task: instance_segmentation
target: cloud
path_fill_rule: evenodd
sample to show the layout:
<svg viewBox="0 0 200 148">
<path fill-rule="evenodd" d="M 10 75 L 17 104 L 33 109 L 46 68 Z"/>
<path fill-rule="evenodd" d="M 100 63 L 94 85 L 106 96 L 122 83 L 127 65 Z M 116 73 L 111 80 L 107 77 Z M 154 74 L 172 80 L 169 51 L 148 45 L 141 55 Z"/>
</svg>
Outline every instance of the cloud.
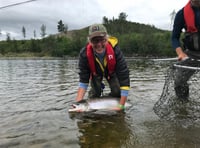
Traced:
<svg viewBox="0 0 200 148">
<path fill-rule="evenodd" d="M 1 32 L 5 32 L 11 33 L 11 38 L 19 39 L 23 38 L 22 31 L 23 25 L 26 29 L 27 38 L 33 37 L 33 31 L 35 30 L 38 37 L 40 36 L 40 28 L 42 24 L 46 25 L 46 30 L 47 34 L 52 34 L 57 33 L 57 25 L 59 20 L 61 20 L 68 25 L 68 30 L 80 29 L 90 25 L 94 23 L 102 23 L 102 18 L 105 16 L 110 19 L 113 17 L 118 18 L 119 13 L 124 12 L 128 15 L 127 20 L 135 22 L 153 25 L 159 28 L 164 29 L 170 29 L 170 13 L 174 10 L 178 11 L 182 7 L 186 4 L 188 0 L 177 1 L 171 0 L 166 1 L 152 0 L 122 0 L 124 1 L 118 0 L 37 0 L 35 1 L 18 5 L 12 7 L 8 7 L 4 9 L 0 9 L 0 28 Z M 13 0 L 0 0 L 0 7 L 9 5 L 15 3 L 23 2 L 27 0 L 15 0 L 13 3 Z M 6 38 L 4 37 L 6 36 L 2 33 L 0 39 Z"/>
</svg>

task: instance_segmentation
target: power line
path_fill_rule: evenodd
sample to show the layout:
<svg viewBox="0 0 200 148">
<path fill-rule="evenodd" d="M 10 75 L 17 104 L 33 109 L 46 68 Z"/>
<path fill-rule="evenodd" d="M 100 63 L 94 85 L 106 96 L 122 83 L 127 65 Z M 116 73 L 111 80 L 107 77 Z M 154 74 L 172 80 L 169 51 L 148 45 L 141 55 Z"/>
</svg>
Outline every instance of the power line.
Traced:
<svg viewBox="0 0 200 148">
<path fill-rule="evenodd" d="M 0 7 L 0 9 L 5 9 L 6 8 L 15 6 L 23 4 L 28 3 L 35 1 L 38 1 L 36 0 L 29 0 L 27 1 L 21 2 L 8 5 Z"/>
</svg>

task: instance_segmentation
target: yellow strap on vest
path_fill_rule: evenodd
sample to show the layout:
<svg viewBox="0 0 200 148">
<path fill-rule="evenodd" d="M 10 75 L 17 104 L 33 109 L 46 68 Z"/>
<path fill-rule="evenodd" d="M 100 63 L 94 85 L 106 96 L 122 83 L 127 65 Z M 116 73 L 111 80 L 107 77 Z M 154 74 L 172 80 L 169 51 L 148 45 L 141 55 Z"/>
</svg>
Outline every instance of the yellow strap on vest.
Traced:
<svg viewBox="0 0 200 148">
<path fill-rule="evenodd" d="M 111 47 L 115 47 L 117 44 L 118 43 L 118 39 L 115 37 L 111 36 L 108 38 L 108 42 L 113 46 Z"/>
<path fill-rule="evenodd" d="M 97 57 L 95 57 L 95 59 L 99 65 L 104 75 L 105 66 L 106 68 L 107 62 L 106 57 L 104 57 L 104 61 L 103 66 Z"/>
<path fill-rule="evenodd" d="M 108 66 L 107 65 L 107 60 L 105 55 L 104 60 L 104 67 Z"/>
</svg>

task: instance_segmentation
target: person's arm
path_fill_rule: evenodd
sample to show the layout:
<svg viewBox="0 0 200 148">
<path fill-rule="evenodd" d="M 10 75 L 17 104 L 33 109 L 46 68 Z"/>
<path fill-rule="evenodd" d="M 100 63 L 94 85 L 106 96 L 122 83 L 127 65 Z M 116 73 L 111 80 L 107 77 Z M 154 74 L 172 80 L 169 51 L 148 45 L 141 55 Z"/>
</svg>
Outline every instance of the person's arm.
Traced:
<svg viewBox="0 0 200 148">
<path fill-rule="evenodd" d="M 79 87 L 77 93 L 77 95 L 75 99 L 77 102 L 81 101 L 84 97 L 87 89 L 88 87 L 90 75 L 90 71 L 88 67 L 87 59 L 85 51 L 87 49 L 83 48 L 80 52 L 79 57 L 79 65 L 78 63 L 79 69 Z"/>
<path fill-rule="evenodd" d="M 187 54 L 184 53 L 181 47 L 177 47 L 176 50 L 176 52 L 178 56 L 178 60 L 180 60 L 180 61 L 185 59 L 188 58 Z"/>
<path fill-rule="evenodd" d="M 127 98 L 127 96 L 121 96 L 120 101 L 118 106 L 119 110 L 124 110 L 125 109 L 125 105 Z"/>
<path fill-rule="evenodd" d="M 81 87 L 79 87 L 76 98 L 76 102 L 77 102 L 81 101 L 84 97 L 86 91 L 87 90 Z"/>
<path fill-rule="evenodd" d="M 121 95 L 119 103 L 117 107 L 113 109 L 119 111 L 121 110 L 124 110 L 125 109 L 125 105 L 128 95 L 128 90 L 121 90 Z"/>
<path fill-rule="evenodd" d="M 116 110 L 121 110 L 125 109 L 125 106 L 124 106 L 126 102 L 128 95 L 130 87 L 130 84 L 129 71 L 128 67 L 122 52 L 121 51 L 118 45 L 116 48 L 115 46 L 115 52 L 117 64 L 116 65 L 116 74 L 118 78 L 120 84 L 121 94 L 120 103 L 119 101 L 118 109 Z"/>
<path fill-rule="evenodd" d="M 121 90 L 121 96 L 120 101 L 118 106 L 121 110 L 125 109 L 125 104 L 128 96 L 129 88 L 130 87 L 122 87 L 120 88 Z"/>
<path fill-rule="evenodd" d="M 175 17 L 173 27 L 171 41 L 173 49 L 175 49 L 176 52 L 178 56 L 178 60 L 184 60 L 187 56 L 183 51 L 182 46 L 181 48 L 180 38 L 182 31 L 183 28 L 185 28 L 185 24 L 183 12 L 183 9 L 182 9 L 178 11 Z"/>
<path fill-rule="evenodd" d="M 127 96 L 121 96 L 121 98 L 119 104 L 124 106 L 127 99 Z"/>
</svg>

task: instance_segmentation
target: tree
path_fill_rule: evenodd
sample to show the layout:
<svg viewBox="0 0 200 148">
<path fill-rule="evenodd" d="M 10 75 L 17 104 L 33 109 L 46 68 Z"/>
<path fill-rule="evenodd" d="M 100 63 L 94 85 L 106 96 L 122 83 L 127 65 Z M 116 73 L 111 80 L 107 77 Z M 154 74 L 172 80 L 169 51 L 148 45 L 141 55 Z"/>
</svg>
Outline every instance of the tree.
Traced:
<svg viewBox="0 0 200 148">
<path fill-rule="evenodd" d="M 62 21 L 61 19 L 58 23 L 57 28 L 59 33 L 60 32 L 64 32 L 65 28 L 65 26 L 63 22 Z"/>
<path fill-rule="evenodd" d="M 122 21 L 126 21 L 128 14 L 127 16 L 125 12 L 121 12 L 118 17 L 119 20 Z"/>
<path fill-rule="evenodd" d="M 6 40 L 7 42 L 11 41 L 10 33 L 7 32 L 6 35 L 7 36 Z"/>
<path fill-rule="evenodd" d="M 109 20 L 106 16 L 104 16 L 102 22 L 104 24 L 108 24 Z"/>
<path fill-rule="evenodd" d="M 24 26 L 22 28 L 22 34 L 25 40 L 26 36 L 26 30 Z"/>
<path fill-rule="evenodd" d="M 35 39 L 36 37 L 36 31 L 35 30 L 33 31 L 34 37 Z"/>
<path fill-rule="evenodd" d="M 41 36 L 43 39 L 46 35 L 46 26 L 43 24 L 40 29 L 41 29 Z"/>
<path fill-rule="evenodd" d="M 170 14 L 171 23 L 170 26 L 172 26 L 174 20 L 176 15 L 176 11 L 174 9 Z"/>
</svg>

